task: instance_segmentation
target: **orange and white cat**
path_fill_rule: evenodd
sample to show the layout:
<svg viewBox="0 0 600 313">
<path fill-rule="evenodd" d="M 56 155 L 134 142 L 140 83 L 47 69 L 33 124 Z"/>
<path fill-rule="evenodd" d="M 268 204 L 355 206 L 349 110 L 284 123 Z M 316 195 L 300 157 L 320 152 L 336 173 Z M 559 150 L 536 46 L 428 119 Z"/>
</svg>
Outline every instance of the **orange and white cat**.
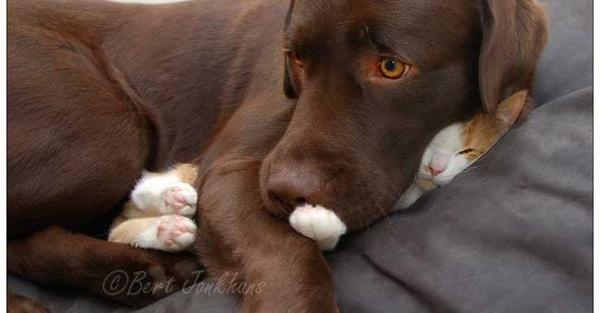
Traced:
<svg viewBox="0 0 600 313">
<path fill-rule="evenodd" d="M 196 236 L 196 225 L 192 218 L 196 212 L 197 192 L 190 184 L 195 180 L 197 173 L 196 167 L 192 165 L 182 164 L 169 171 L 161 173 L 154 173 L 146 172 L 138 182 L 131 194 L 130 199 L 125 205 L 120 215 L 114 220 L 109 232 L 108 241 L 128 244 L 136 247 L 154 249 L 171 252 L 183 251 L 194 243 Z"/>
<path fill-rule="evenodd" d="M 114 222 L 109 235 L 109 241 L 124 243 L 143 248 L 149 248 L 173 252 L 185 250 L 194 243 L 197 227 L 191 218 L 196 210 L 197 193 L 190 184 L 195 180 L 197 173 L 196 166 L 183 164 L 166 173 L 145 173 L 131 194 L 131 200 L 126 204 L 122 213 Z M 480 113 L 467 122 L 453 124 L 439 132 L 426 149 L 414 182 L 400 199 L 396 207 L 400 209 L 407 209 L 426 192 L 447 184 L 487 152 L 510 129 L 521 113 L 527 100 L 527 93 L 523 91 L 515 94 L 500 104 L 495 115 Z M 345 223 L 331 210 L 316 204 L 305 204 L 296 208 L 289 218 L 290 224 L 296 231 L 316 241 L 324 251 L 335 248 L 340 238 L 347 230 Z"/>
<path fill-rule="evenodd" d="M 506 100 L 499 104 L 495 115 L 480 113 L 467 122 L 452 124 L 437 134 L 427 148 L 424 154 L 414 183 L 401 198 L 396 206 L 400 209 L 405 209 L 411 206 L 426 192 L 449 183 L 492 148 L 495 143 L 508 132 L 523 110 L 527 95 L 524 91 L 515 94 Z"/>
</svg>

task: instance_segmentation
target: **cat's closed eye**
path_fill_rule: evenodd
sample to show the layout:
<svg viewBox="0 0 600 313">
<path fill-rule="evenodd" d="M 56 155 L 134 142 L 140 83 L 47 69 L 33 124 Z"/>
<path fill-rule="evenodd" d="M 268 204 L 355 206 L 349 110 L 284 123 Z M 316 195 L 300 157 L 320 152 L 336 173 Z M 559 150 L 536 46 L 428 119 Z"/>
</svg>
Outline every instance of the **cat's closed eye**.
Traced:
<svg viewBox="0 0 600 313">
<path fill-rule="evenodd" d="M 469 148 L 462 150 L 457 153 L 457 155 L 462 155 L 470 153 L 475 152 L 475 149 Z"/>
</svg>

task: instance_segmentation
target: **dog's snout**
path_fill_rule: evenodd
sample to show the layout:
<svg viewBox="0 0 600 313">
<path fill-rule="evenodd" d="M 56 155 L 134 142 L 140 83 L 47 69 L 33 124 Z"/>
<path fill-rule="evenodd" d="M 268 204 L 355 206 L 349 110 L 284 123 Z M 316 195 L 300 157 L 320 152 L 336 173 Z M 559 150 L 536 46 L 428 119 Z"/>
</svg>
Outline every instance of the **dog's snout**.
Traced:
<svg viewBox="0 0 600 313">
<path fill-rule="evenodd" d="M 323 180 L 320 174 L 314 170 L 309 170 L 297 165 L 292 164 L 281 167 L 270 175 L 267 185 L 267 191 L 269 196 L 272 201 L 279 202 L 288 208 L 293 208 L 304 203 L 319 204 L 324 191 Z"/>
</svg>

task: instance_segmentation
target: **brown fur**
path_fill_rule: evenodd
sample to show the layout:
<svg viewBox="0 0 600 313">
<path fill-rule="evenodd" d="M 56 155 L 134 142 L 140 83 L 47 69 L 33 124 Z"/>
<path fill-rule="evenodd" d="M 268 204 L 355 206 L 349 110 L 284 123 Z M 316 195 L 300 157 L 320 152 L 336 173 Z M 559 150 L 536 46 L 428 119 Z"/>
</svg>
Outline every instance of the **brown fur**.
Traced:
<svg viewBox="0 0 600 313">
<path fill-rule="evenodd" d="M 9 309 L 8 313 L 49 313 L 49 311 L 44 305 L 37 301 L 33 300 L 21 295 L 13 293 L 14 292 L 9 291 L 7 297 L 7 306 Z"/>
<path fill-rule="evenodd" d="M 90 222 L 110 216 L 125 199 L 144 169 L 164 169 L 167 165 L 199 159 L 198 187 L 201 222 L 198 254 L 213 276 L 235 270 L 240 281 L 267 284 L 260 294 L 244 295 L 244 312 L 337 312 L 333 284 L 328 267 L 316 244 L 294 232 L 287 223 L 273 216 L 287 216 L 297 198 L 332 208 L 353 230 L 362 227 L 388 212 L 397 197 L 410 185 L 426 145 L 437 131 L 452 123 L 470 118 L 480 108 L 480 94 L 486 111 L 494 112 L 496 103 L 516 90 L 531 89 L 534 69 L 545 40 L 546 19 L 535 0 L 485 0 L 385 2 L 373 1 L 298 1 L 252 0 L 197 1 L 157 6 L 126 5 L 90 0 L 55 2 L 48 0 L 10 0 L 8 8 L 8 177 L 9 271 L 36 282 L 78 287 L 129 304 L 145 304 L 164 294 L 142 294 L 135 298 L 102 294 L 101 285 L 107 270 L 146 270 L 155 283 L 182 258 L 101 241 L 83 234 L 73 234 L 68 229 L 83 229 Z M 415 72 L 401 81 L 371 83 L 361 70 L 376 67 L 379 53 L 398 53 L 403 61 L 414 64 Z M 281 50 L 293 49 L 301 58 L 305 70 L 299 78 Z"/>
</svg>

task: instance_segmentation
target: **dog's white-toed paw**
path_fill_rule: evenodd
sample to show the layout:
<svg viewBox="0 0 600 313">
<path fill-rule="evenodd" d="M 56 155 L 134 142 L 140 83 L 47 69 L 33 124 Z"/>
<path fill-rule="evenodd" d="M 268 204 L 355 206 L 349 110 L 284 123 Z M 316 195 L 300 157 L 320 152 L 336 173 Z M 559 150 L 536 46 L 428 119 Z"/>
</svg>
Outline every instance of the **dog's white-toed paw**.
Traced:
<svg viewBox="0 0 600 313">
<path fill-rule="evenodd" d="M 340 237 L 346 233 L 347 228 L 344 222 L 332 211 L 320 206 L 304 205 L 295 209 L 295 211 L 290 215 L 289 222 L 294 229 L 305 236 L 314 240 L 318 243 L 322 250 L 327 251 L 334 249 Z"/>
<path fill-rule="evenodd" d="M 171 252 L 179 252 L 184 250 L 191 246 L 195 242 L 197 228 L 194 222 L 189 218 L 178 215 L 167 215 L 159 218 L 155 226 L 155 237 L 154 235 L 155 244 L 151 245 L 160 250 Z"/>
<path fill-rule="evenodd" d="M 146 174 L 138 183 L 131 194 L 131 199 L 135 206 L 142 211 L 151 212 L 159 214 L 176 214 L 188 216 L 192 216 L 196 212 L 197 194 L 196 190 L 190 185 L 181 181 L 177 176 L 171 175 L 166 175 Z"/>
</svg>

